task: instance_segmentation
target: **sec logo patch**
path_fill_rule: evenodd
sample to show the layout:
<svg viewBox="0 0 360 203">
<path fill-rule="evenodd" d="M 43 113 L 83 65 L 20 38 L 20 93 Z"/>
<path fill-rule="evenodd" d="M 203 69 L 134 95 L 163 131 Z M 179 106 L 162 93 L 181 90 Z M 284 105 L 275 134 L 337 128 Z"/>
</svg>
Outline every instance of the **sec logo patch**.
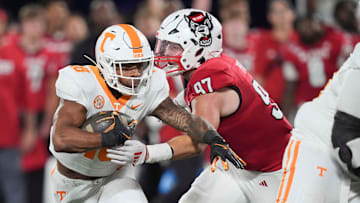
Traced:
<svg viewBox="0 0 360 203">
<path fill-rule="evenodd" d="M 93 102 L 94 106 L 96 109 L 100 109 L 103 108 L 105 101 L 103 96 L 101 95 L 97 95 L 99 96 L 96 96 Z"/>
</svg>

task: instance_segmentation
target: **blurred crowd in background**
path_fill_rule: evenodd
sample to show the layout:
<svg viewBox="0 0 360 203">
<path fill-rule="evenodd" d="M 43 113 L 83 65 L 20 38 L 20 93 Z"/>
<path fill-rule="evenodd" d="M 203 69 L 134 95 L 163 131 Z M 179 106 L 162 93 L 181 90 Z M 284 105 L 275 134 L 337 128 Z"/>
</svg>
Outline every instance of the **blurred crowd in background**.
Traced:
<svg viewBox="0 0 360 203">
<path fill-rule="evenodd" d="M 58 104 L 54 86 L 58 70 L 70 64 L 75 65 L 92 64 L 84 55 L 94 58 L 94 45 L 97 37 L 104 28 L 112 24 L 130 23 L 142 31 L 154 48 L 156 32 L 165 16 L 178 9 L 191 7 L 209 11 L 219 18 L 223 25 L 224 42 L 223 47 L 225 53 L 237 59 L 268 92 L 291 121 L 300 105 L 317 97 L 328 80 L 344 61 L 360 38 L 357 2 L 350 0 L 300 0 L 296 1 L 278 0 L 213 0 L 128 0 L 114 1 L 110 0 L 76 1 L 55 0 L 51 1 L 15 1 L 0 2 L 0 176 L 0 202 L 47 203 L 46 194 L 46 176 L 50 171 L 45 170 L 47 161 L 52 158 L 47 149 L 52 118 Z M 206 155 L 202 154 L 191 159 L 140 166 L 138 173 L 138 178 L 150 202 L 176 202 L 187 189 L 208 161 Z M 150 144 L 164 142 L 181 133 L 161 123 L 154 118 L 148 118 L 137 127 L 136 138 Z M 175 97 L 183 88 L 182 77 L 168 77 L 171 89 L 170 96 Z"/>
</svg>

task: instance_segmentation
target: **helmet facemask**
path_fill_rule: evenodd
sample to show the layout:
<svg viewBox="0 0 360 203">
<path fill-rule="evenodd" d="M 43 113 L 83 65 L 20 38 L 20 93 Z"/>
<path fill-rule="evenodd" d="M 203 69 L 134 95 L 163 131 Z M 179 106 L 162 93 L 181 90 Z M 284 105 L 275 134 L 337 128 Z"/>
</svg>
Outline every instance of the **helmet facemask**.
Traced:
<svg viewBox="0 0 360 203">
<path fill-rule="evenodd" d="M 112 88 L 122 93 L 129 95 L 138 95 L 143 94 L 148 91 L 150 84 L 150 78 L 152 73 L 153 65 L 153 58 L 147 59 L 143 59 L 136 61 L 133 60 L 129 61 L 115 61 L 109 57 L 103 56 L 103 58 L 99 57 L 98 62 L 98 66 L 107 84 Z M 137 74 L 140 73 L 140 76 L 135 76 L 127 74 L 128 71 L 135 71 Z"/>
</svg>

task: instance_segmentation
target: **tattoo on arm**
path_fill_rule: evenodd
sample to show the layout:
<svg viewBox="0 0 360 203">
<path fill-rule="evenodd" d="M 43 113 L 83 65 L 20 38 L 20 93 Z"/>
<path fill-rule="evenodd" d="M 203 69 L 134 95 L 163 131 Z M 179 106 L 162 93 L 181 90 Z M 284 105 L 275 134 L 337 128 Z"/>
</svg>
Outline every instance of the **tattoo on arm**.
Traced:
<svg viewBox="0 0 360 203">
<path fill-rule="evenodd" d="M 172 100 L 168 97 L 156 108 L 152 114 L 167 124 L 173 127 L 178 130 L 185 132 L 189 135 L 195 140 L 202 143 L 202 136 L 209 130 L 215 130 L 209 123 L 198 116 L 193 115 L 185 110 L 183 107 L 174 104 Z"/>
</svg>

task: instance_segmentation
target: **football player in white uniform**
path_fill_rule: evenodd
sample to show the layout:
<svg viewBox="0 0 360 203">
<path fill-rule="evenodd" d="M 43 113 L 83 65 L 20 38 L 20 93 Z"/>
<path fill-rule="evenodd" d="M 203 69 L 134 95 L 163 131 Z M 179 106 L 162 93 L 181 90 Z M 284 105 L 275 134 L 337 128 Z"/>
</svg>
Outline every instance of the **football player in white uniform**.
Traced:
<svg viewBox="0 0 360 203">
<path fill-rule="evenodd" d="M 305 202 L 309 203 L 322 202 L 330 203 L 353 202 L 359 202 L 359 191 L 351 191 L 349 194 L 350 182 L 351 180 L 353 185 L 357 185 L 356 179 L 360 178 L 360 94 L 360 44 L 358 44 L 351 55 L 329 82 L 319 96 L 310 102 L 303 104 L 296 115 L 292 141 L 288 146 L 285 154 L 283 163 L 288 170 L 285 171 L 276 202 L 287 202 L 296 203 Z M 355 187 L 350 190 L 357 189 Z"/>
<path fill-rule="evenodd" d="M 197 142 L 210 144 L 212 153 L 216 156 L 220 156 L 224 162 L 229 160 L 239 167 L 241 162 L 217 132 L 201 118 L 193 116 L 182 108 L 174 104 L 169 97 L 169 88 L 164 71 L 153 67 L 154 57 L 148 42 L 144 35 L 131 25 L 121 24 L 111 26 L 105 29 L 98 39 L 95 46 L 96 66 L 68 66 L 60 71 L 56 84 L 56 93 L 60 99 L 60 103 L 55 115 L 51 135 L 50 150 L 57 160 L 57 164 L 52 173 L 52 193 L 57 202 L 101 203 L 126 202 L 147 202 L 146 198 L 134 176 L 134 167 L 130 165 L 122 167 L 110 161 L 106 154 L 106 148 L 116 147 L 128 139 L 118 127 L 119 118 L 114 115 L 115 127 L 107 132 L 97 133 L 88 132 L 81 129 L 83 122 L 92 115 L 101 111 L 116 111 L 124 113 L 137 120 L 141 120 L 147 115 L 152 115 L 179 130 L 186 132 Z M 167 159 L 172 156 L 173 151 L 168 143 L 158 145 L 157 150 L 149 160 Z"/>
</svg>

